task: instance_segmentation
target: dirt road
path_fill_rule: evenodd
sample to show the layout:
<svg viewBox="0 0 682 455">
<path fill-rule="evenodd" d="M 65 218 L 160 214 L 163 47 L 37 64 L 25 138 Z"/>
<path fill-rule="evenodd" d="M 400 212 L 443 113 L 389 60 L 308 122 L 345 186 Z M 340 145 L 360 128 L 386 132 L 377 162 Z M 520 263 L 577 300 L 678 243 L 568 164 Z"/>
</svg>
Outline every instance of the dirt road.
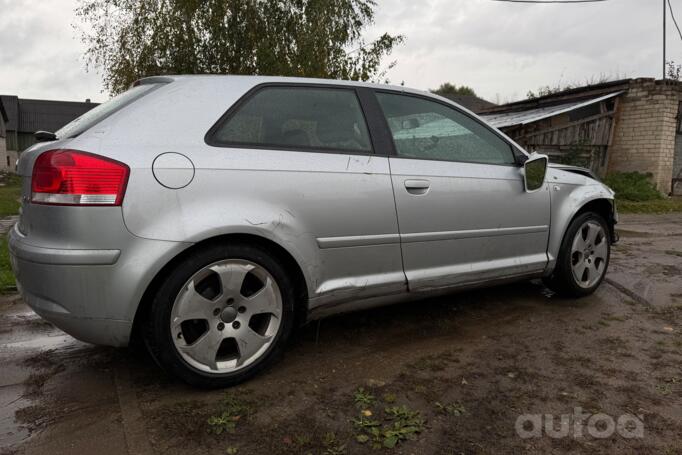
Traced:
<svg viewBox="0 0 682 455">
<path fill-rule="evenodd" d="M 127 350 L 95 347 L 75 341 L 36 317 L 15 295 L 3 298 L 0 309 L 0 453 L 39 454 L 158 454 L 399 453 L 682 453 L 682 214 L 622 217 L 620 245 L 616 245 L 607 281 L 594 296 L 580 300 L 566 300 L 555 297 L 539 283 L 524 283 L 336 317 L 306 327 L 297 334 L 283 361 L 255 380 L 227 391 L 196 391 L 164 376 L 148 358 Z M 561 433 L 561 415 L 567 419 L 566 433 Z"/>
</svg>

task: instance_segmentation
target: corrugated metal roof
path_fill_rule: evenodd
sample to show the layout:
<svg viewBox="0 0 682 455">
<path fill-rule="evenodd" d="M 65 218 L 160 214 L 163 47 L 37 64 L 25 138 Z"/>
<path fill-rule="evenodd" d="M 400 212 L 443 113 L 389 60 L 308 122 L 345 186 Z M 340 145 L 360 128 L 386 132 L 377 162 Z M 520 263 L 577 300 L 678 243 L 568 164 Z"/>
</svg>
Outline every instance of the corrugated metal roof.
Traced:
<svg viewBox="0 0 682 455">
<path fill-rule="evenodd" d="M 5 138 L 6 136 L 6 125 L 7 117 L 2 100 L 1 98 L 0 100 L 0 138 Z"/>
<path fill-rule="evenodd" d="M 586 100 L 568 102 L 551 106 L 535 108 L 526 110 L 499 113 L 483 114 L 480 116 L 488 123 L 495 127 L 500 128 L 518 125 L 523 125 L 531 123 L 594 104 L 619 95 L 624 91 L 619 91 L 602 96 Z"/>
<path fill-rule="evenodd" d="M 4 95 L 0 95 L 0 100 L 2 101 L 5 111 L 7 115 L 6 130 L 12 131 L 16 130 L 16 126 L 18 121 L 18 98 L 15 96 Z"/>
<path fill-rule="evenodd" d="M 1 97 L 0 100 L 0 116 L 3 123 L 3 124 L 7 122 L 7 116 Z"/>
<path fill-rule="evenodd" d="M 54 132 L 81 115 L 97 106 L 97 103 L 75 102 L 43 100 L 21 99 L 15 96 L 2 95 L 0 98 L 5 108 L 8 119 L 6 126 L 7 130 L 22 133 L 31 133 L 41 130 Z"/>
<path fill-rule="evenodd" d="M 98 105 L 94 103 L 67 102 L 19 99 L 19 132 L 28 132 L 30 133 L 41 130 L 54 132 L 81 115 Z"/>
</svg>

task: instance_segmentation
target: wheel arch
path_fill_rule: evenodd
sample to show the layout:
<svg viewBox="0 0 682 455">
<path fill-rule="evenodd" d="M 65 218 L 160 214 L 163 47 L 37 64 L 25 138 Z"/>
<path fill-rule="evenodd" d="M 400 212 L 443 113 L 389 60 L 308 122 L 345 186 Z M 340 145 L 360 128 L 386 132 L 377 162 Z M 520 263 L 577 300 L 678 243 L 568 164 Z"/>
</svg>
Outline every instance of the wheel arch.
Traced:
<svg viewBox="0 0 682 455">
<path fill-rule="evenodd" d="M 306 322 L 308 305 L 308 293 L 307 282 L 302 268 L 292 254 L 285 248 L 273 240 L 253 234 L 231 233 L 210 237 L 193 244 L 175 256 L 160 269 L 147 286 L 138 305 L 134 318 L 131 336 L 131 344 L 140 344 L 142 339 L 141 334 L 148 316 L 152 301 L 164 279 L 173 269 L 195 251 L 201 248 L 209 247 L 213 244 L 222 244 L 230 242 L 261 246 L 272 252 L 277 259 L 281 261 L 295 283 L 297 300 L 296 310 L 296 324 L 300 325 Z"/>
<path fill-rule="evenodd" d="M 615 231 L 615 226 L 617 219 L 614 200 L 612 195 L 608 193 L 606 187 L 596 186 L 579 186 L 574 191 L 552 201 L 552 227 L 549 240 L 548 249 L 549 262 L 544 275 L 548 276 L 553 273 L 563 240 L 570 225 L 574 219 L 584 213 L 592 211 L 604 217 L 608 225 L 610 241 L 614 243 L 617 239 Z"/>
<path fill-rule="evenodd" d="M 574 219 L 586 212 L 594 212 L 602 216 L 607 223 L 609 230 L 610 242 L 614 244 L 615 238 L 615 223 L 616 225 L 614 206 L 613 200 L 604 198 L 600 198 L 598 199 L 594 199 L 586 203 L 576 211 L 576 212 L 571 218 L 564 230 L 564 235 L 570 224 Z"/>
</svg>

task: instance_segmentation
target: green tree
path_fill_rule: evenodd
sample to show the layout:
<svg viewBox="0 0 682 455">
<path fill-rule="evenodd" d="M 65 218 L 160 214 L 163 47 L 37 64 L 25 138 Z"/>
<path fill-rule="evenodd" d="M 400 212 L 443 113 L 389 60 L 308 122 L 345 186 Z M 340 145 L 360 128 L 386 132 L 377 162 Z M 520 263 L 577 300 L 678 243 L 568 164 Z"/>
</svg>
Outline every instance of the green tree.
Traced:
<svg viewBox="0 0 682 455">
<path fill-rule="evenodd" d="M 467 95 L 476 96 L 474 89 L 468 86 L 463 85 L 459 86 L 446 82 L 440 85 L 437 89 L 430 90 L 431 92 L 442 96 L 453 95 Z"/>
<path fill-rule="evenodd" d="M 682 65 L 677 64 L 673 61 L 666 61 L 666 77 L 669 79 L 678 81 L 682 79 Z"/>
<path fill-rule="evenodd" d="M 375 0 L 280 0 L 276 1 L 250 0 L 80 0 L 75 13 L 84 27 L 80 27 L 82 39 L 86 46 L 86 60 L 89 67 L 94 66 L 102 72 L 105 87 L 112 93 L 121 92 L 137 79 L 148 75 L 210 73 L 279 75 L 364 80 L 380 80 L 395 62 L 382 67 L 382 59 L 405 39 L 400 35 L 384 34 L 374 41 L 366 42 L 361 34 L 365 27 L 373 22 Z"/>
</svg>

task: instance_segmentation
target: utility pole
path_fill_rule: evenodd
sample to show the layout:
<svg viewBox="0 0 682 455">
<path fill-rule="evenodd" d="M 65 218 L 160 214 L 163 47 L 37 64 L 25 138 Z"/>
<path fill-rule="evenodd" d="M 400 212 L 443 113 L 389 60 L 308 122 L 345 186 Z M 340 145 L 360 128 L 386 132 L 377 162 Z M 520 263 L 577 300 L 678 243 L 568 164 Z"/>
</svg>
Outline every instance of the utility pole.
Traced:
<svg viewBox="0 0 682 455">
<path fill-rule="evenodd" d="M 663 75 L 662 77 L 664 81 L 666 78 L 666 18 L 667 14 L 666 7 L 666 1 L 668 0 L 663 0 Z"/>
</svg>

